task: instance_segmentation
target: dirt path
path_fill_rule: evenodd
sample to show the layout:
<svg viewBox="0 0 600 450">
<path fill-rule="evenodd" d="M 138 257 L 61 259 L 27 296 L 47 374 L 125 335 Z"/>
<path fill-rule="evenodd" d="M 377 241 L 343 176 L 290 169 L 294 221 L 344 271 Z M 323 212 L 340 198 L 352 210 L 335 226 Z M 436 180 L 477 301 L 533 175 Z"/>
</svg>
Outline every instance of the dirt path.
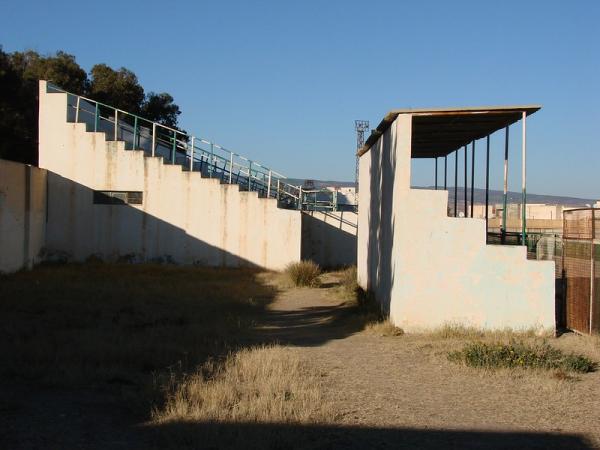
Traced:
<svg viewBox="0 0 600 450">
<path fill-rule="evenodd" d="M 509 447 L 516 445 L 531 448 L 557 447 L 580 448 L 600 447 L 600 372 L 578 376 L 576 380 L 559 380 L 546 373 L 516 372 L 485 373 L 457 366 L 446 359 L 448 349 L 457 347 L 460 343 L 451 340 L 419 336 L 384 337 L 358 330 L 355 323 L 348 319 L 348 310 L 335 287 L 300 289 L 286 291 L 271 305 L 267 328 L 280 336 L 282 342 L 299 347 L 309 362 L 317 367 L 323 376 L 326 397 L 334 406 L 338 414 L 337 422 L 352 426 L 455 431 L 455 434 L 443 435 L 444 442 L 451 443 L 454 436 L 459 446 L 464 443 L 464 431 L 486 432 L 477 436 L 482 447 L 494 443 Z M 585 339 L 571 334 L 558 340 Z M 325 286 L 332 286 L 331 279 L 325 279 Z M 384 438 L 380 445 L 390 444 Z M 552 433 L 543 436 L 537 433 Z"/>
</svg>

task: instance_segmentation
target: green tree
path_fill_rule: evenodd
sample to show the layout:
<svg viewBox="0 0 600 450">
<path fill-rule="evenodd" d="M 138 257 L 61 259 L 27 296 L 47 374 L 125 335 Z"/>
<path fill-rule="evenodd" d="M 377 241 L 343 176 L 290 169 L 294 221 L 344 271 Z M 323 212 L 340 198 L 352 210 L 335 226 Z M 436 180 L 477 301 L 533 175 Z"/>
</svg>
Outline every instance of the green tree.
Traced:
<svg viewBox="0 0 600 450">
<path fill-rule="evenodd" d="M 158 122 L 170 127 L 176 128 L 178 123 L 178 117 L 181 112 L 179 106 L 175 104 L 172 96 L 167 93 L 158 93 L 150 92 L 147 96 L 142 108 L 142 116 L 150 120 Z"/>
<path fill-rule="evenodd" d="M 88 91 L 88 96 L 94 100 L 136 114 L 141 114 L 145 97 L 143 88 L 139 83 L 137 77 L 134 73 L 123 67 L 118 70 L 115 70 L 105 64 L 98 64 L 93 66 L 90 72 L 91 78 Z"/>
<path fill-rule="evenodd" d="M 115 70 L 105 64 L 93 65 L 89 78 L 85 70 L 80 67 L 73 55 L 60 51 L 53 55 L 43 56 L 34 51 L 5 53 L 0 45 L 0 157 L 37 165 L 38 156 L 38 80 L 42 79 L 47 80 L 65 90 L 76 94 L 85 95 L 92 99 L 176 128 L 180 110 L 178 105 L 174 103 L 173 97 L 167 93 L 158 94 L 151 92 L 146 96 L 135 74 L 126 68 Z"/>
</svg>

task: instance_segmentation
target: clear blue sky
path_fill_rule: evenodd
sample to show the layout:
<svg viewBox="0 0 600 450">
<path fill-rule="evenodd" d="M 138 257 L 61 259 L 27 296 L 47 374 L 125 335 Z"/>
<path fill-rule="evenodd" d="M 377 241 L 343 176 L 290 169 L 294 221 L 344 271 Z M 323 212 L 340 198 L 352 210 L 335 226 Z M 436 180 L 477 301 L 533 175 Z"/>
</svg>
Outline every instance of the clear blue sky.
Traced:
<svg viewBox="0 0 600 450">
<path fill-rule="evenodd" d="M 409 1 L 369 2 L 341 1 L 209 1 L 186 2 L 126 1 L 0 1 L 0 42 L 6 51 L 33 49 L 46 54 L 60 49 L 75 55 L 85 70 L 100 62 L 133 70 L 147 90 L 170 92 L 182 109 L 181 124 L 193 134 L 204 136 L 293 177 L 353 180 L 355 140 L 353 119 L 367 119 L 375 126 L 390 108 L 540 103 L 545 107 L 528 121 L 528 188 L 530 192 L 600 198 L 600 1 Z M 519 131 L 514 128 L 510 188 L 520 190 Z M 501 135 L 493 139 L 492 188 L 501 186 Z M 432 161 L 415 164 L 415 184 L 432 184 Z"/>
</svg>

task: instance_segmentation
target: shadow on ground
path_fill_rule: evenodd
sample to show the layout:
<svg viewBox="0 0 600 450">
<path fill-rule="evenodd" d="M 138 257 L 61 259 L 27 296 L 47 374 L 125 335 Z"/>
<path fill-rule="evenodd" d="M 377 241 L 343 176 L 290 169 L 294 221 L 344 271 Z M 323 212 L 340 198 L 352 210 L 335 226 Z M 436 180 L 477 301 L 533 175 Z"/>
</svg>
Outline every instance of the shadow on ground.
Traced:
<svg viewBox="0 0 600 450">
<path fill-rule="evenodd" d="M 396 448 L 437 449 L 441 448 L 460 449 L 584 449 L 593 448 L 584 437 L 573 435 L 527 432 L 508 432 L 398 428 L 371 428 L 306 425 L 199 423 L 172 423 L 158 426 L 161 438 L 156 442 L 160 448 L 224 448 L 239 449 L 243 448 L 288 449 L 365 449 L 369 448 L 386 449 Z M 152 434 L 158 430 L 146 430 Z"/>
</svg>

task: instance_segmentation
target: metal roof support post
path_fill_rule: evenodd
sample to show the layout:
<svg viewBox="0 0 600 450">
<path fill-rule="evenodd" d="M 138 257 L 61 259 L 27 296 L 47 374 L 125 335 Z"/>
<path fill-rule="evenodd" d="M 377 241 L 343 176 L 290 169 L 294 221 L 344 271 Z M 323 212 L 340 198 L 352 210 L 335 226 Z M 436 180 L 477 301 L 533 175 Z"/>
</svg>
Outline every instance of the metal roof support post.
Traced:
<svg viewBox="0 0 600 450">
<path fill-rule="evenodd" d="M 472 142 L 471 169 L 471 185 L 470 198 L 471 202 L 470 209 L 470 215 L 472 219 L 474 215 L 474 177 L 475 155 L 475 141 Z"/>
<path fill-rule="evenodd" d="M 489 216 L 488 218 L 489 202 L 489 163 L 490 141 L 490 137 L 488 134 L 486 141 L 486 180 L 485 203 L 485 210 L 486 232 L 486 242 L 487 244 L 488 228 L 488 222 Z"/>
<path fill-rule="evenodd" d="M 118 139 L 118 111 L 119 110 L 115 109 L 115 115 L 114 134 L 114 140 L 117 141 Z"/>
<path fill-rule="evenodd" d="M 522 114 L 522 215 L 522 245 L 527 245 L 526 240 L 526 174 L 526 111 L 523 111 Z"/>
<path fill-rule="evenodd" d="M 435 190 L 438 190 L 438 159 L 436 156 L 435 161 Z"/>
<path fill-rule="evenodd" d="M 444 156 L 444 190 L 447 190 L 447 156 L 448 155 Z"/>
<path fill-rule="evenodd" d="M 464 218 L 468 217 L 467 196 L 468 181 L 467 174 L 468 159 L 467 158 L 467 145 L 465 145 L 464 148 Z"/>
<path fill-rule="evenodd" d="M 504 244 L 505 242 L 507 217 L 508 213 L 507 208 L 507 197 L 508 175 L 508 162 L 509 140 L 509 125 L 505 129 L 505 144 L 504 167 L 504 173 L 503 196 L 503 215 L 502 222 L 501 239 L 501 243 Z"/>
<path fill-rule="evenodd" d="M 230 152 L 229 170 L 229 184 L 232 184 L 233 163 L 233 152 Z"/>
<path fill-rule="evenodd" d="M 457 173 L 458 167 L 458 148 L 455 152 L 455 164 L 454 195 L 454 217 L 457 217 L 457 193 L 458 195 L 457 189 L 458 177 Z"/>
<path fill-rule="evenodd" d="M 590 267 L 591 271 L 590 276 L 590 300 L 589 327 L 589 333 L 592 334 L 593 330 L 594 305 L 595 291 L 595 250 L 594 246 L 596 234 L 595 225 L 595 209 L 591 209 L 591 254 L 591 262 Z"/>
</svg>

